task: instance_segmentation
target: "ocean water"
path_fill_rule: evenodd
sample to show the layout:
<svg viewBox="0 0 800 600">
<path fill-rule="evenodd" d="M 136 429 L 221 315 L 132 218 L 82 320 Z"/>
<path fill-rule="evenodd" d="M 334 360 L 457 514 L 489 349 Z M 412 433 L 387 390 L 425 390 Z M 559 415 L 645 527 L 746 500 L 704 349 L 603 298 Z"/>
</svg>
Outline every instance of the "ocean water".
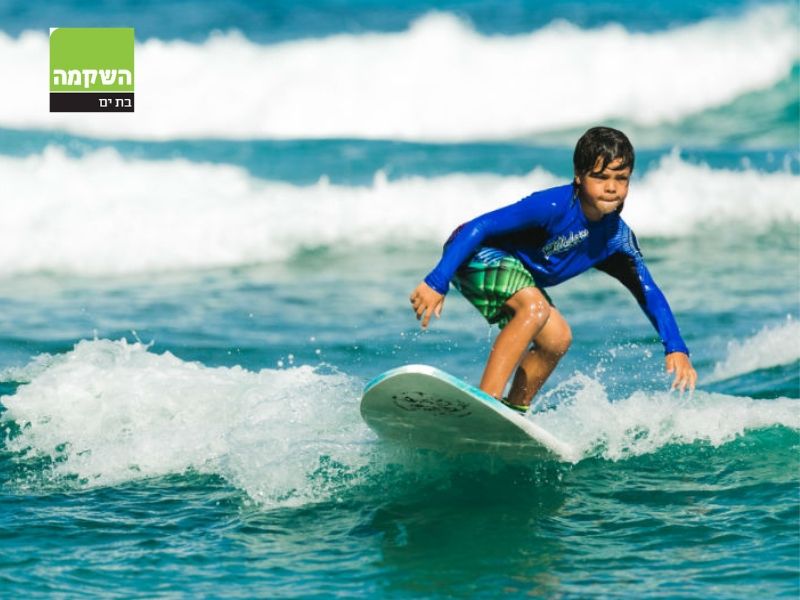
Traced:
<svg viewBox="0 0 800 600">
<path fill-rule="evenodd" d="M 796 598 L 800 592 L 800 17 L 796 3 L 729 0 L 661 3 L 414 1 L 213 2 L 28 2 L 0 0 L 0 328 L 0 596 L 10 597 L 467 597 Z M 438 260 L 442 241 L 463 220 L 570 179 L 572 147 L 583 129 L 602 122 L 625 129 L 637 148 L 637 166 L 625 212 L 656 280 L 669 298 L 701 379 L 693 395 L 670 392 L 660 344 L 629 292 L 600 272 L 590 272 L 549 291 L 573 329 L 574 345 L 540 395 L 542 411 L 530 417 L 571 447 L 572 459 L 530 462 L 407 450 L 379 441 L 358 415 L 361 390 L 374 375 L 406 363 L 428 363 L 476 383 L 495 334 L 454 290 L 440 318 L 423 334 L 408 307 L 408 293 Z M 135 114 L 49 114 L 46 85 L 49 26 L 132 26 L 137 29 Z"/>
</svg>

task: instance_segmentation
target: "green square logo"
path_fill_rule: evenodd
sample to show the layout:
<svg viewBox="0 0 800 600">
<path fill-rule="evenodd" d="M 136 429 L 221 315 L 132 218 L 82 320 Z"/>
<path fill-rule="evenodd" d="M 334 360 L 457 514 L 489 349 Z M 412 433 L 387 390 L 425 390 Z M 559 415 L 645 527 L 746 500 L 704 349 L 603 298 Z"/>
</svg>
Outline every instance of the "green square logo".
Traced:
<svg viewBox="0 0 800 600">
<path fill-rule="evenodd" d="M 50 112 L 133 112 L 134 82 L 134 28 L 52 28 L 50 35 Z"/>
</svg>

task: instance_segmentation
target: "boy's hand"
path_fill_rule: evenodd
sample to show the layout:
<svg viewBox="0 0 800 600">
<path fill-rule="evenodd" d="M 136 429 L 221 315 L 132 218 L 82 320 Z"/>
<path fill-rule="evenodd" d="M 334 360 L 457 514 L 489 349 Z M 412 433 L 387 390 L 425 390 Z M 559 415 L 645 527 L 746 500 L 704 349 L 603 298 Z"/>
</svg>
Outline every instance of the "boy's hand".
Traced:
<svg viewBox="0 0 800 600">
<path fill-rule="evenodd" d="M 694 390 L 697 378 L 697 374 L 691 363 L 688 355 L 682 352 L 674 352 L 666 355 L 666 371 L 669 373 L 675 373 L 675 378 L 671 386 L 671 389 L 679 388 L 682 393 L 688 386 L 690 390 Z"/>
<path fill-rule="evenodd" d="M 443 307 L 445 296 L 439 293 L 434 290 L 423 281 L 415 288 L 410 297 L 410 301 L 415 312 L 418 320 L 422 319 L 421 327 L 426 329 L 432 315 L 435 314 L 437 318 L 440 317 Z"/>
</svg>

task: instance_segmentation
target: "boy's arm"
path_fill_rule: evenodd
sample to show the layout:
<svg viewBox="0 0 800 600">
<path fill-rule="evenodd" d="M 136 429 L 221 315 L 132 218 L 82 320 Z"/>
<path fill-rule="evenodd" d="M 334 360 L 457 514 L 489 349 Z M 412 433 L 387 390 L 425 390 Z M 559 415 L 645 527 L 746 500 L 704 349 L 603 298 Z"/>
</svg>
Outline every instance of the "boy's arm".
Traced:
<svg viewBox="0 0 800 600">
<path fill-rule="evenodd" d="M 611 256 L 596 266 L 596 268 L 607 273 L 621 282 L 634 296 L 644 312 L 657 331 L 665 348 L 665 354 L 676 352 L 690 354 L 680 334 L 676 321 L 665 297 L 652 278 L 643 261 L 638 261 L 633 257 L 620 252 Z"/>
<path fill-rule="evenodd" d="M 687 387 L 694 389 L 697 376 L 689 358 L 689 351 L 681 336 L 677 323 L 666 299 L 647 269 L 632 232 L 631 231 L 628 243 L 619 251 L 600 263 L 595 267 L 614 277 L 629 289 L 660 336 L 665 349 L 667 372 L 676 374 L 671 388 L 679 387 L 682 391 Z"/>
<path fill-rule="evenodd" d="M 457 270 L 475 251 L 486 239 L 524 229 L 547 226 L 556 211 L 556 204 L 544 200 L 537 192 L 513 204 L 482 215 L 460 226 L 451 236 L 444 248 L 442 258 L 433 270 L 425 277 L 424 282 L 439 294 L 446 294 L 451 280 Z"/>
</svg>

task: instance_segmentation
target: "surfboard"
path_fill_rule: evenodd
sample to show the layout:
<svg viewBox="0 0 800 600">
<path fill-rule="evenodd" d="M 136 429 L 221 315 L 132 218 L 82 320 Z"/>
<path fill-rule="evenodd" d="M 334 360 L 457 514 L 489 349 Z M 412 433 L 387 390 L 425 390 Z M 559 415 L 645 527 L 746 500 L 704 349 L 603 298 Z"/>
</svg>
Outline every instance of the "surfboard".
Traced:
<svg viewBox="0 0 800 600">
<path fill-rule="evenodd" d="M 382 439 L 410 447 L 432 449 L 450 453 L 487 452 L 531 458 L 552 458 L 571 461 L 574 456 L 573 448 L 530 420 L 479 389 L 437 368 L 425 365 L 408 365 L 384 372 L 366 385 L 360 407 L 362 417 L 370 428 Z"/>
</svg>

